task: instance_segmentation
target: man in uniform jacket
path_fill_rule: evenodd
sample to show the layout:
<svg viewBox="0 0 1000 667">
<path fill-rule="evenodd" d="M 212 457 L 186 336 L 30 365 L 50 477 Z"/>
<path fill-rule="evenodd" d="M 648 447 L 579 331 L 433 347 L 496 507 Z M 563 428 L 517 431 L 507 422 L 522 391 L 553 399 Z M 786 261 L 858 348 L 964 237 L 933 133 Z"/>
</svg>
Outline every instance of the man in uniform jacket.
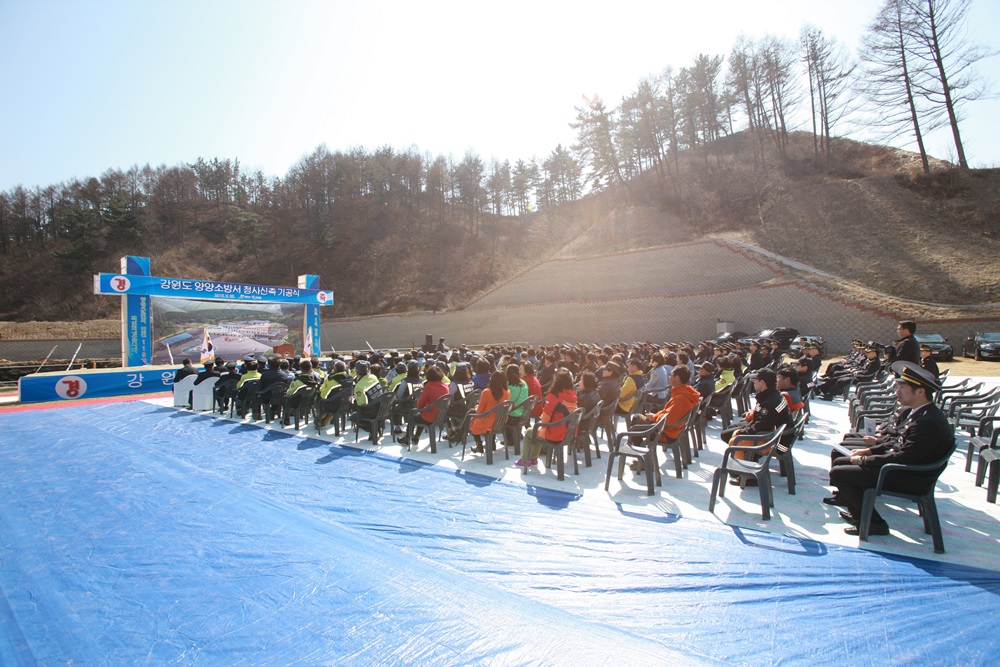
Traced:
<svg viewBox="0 0 1000 667">
<path fill-rule="evenodd" d="M 198 373 L 194 382 L 195 387 L 211 377 L 220 378 L 222 374 L 214 368 L 214 361 L 208 361 L 204 363 L 204 370 Z"/>
<path fill-rule="evenodd" d="M 932 357 L 932 349 L 926 345 L 920 345 L 920 366 L 932 374 L 937 379 L 940 375 L 940 370 L 937 363 Z"/>
<path fill-rule="evenodd" d="M 937 379 L 918 365 L 907 362 L 895 362 L 892 370 L 897 374 L 896 387 L 899 404 L 911 410 L 903 427 L 898 448 L 885 443 L 854 451 L 851 456 L 837 459 L 830 475 L 831 485 L 835 486 L 847 510 L 841 512 L 841 516 L 852 525 L 844 529 L 848 535 L 859 535 L 858 526 L 864 491 L 875 486 L 882 466 L 891 463 L 922 465 L 937 462 L 948 456 L 955 446 L 954 430 L 943 413 L 932 401 L 933 394 L 941 388 Z M 883 489 L 916 495 L 924 494 L 932 488 L 941 470 L 925 472 L 895 472 L 886 479 Z M 872 516 L 869 533 L 876 535 L 889 534 L 889 526 L 876 510 Z"/>
</svg>

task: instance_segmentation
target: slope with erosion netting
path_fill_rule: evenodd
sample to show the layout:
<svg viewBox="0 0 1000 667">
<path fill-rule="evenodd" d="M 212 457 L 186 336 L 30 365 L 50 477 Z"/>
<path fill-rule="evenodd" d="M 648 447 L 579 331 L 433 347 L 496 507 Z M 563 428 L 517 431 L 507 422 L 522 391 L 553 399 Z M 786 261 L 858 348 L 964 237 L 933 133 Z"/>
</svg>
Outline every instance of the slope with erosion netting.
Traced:
<svg viewBox="0 0 1000 667">
<path fill-rule="evenodd" d="M 777 272 L 760 262 L 751 262 L 728 247 L 713 241 L 691 243 L 580 258 L 551 260 L 540 264 L 468 305 L 467 309 L 564 301 L 583 301 L 646 296 L 695 294 L 763 284 L 780 276 Z"/>
</svg>

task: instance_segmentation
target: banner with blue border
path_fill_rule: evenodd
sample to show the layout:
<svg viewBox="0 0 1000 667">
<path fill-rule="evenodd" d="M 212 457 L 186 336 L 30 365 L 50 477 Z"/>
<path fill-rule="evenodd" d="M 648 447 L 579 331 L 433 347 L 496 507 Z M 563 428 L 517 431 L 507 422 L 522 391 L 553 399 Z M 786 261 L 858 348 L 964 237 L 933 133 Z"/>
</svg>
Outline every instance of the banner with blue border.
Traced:
<svg viewBox="0 0 1000 667">
<path fill-rule="evenodd" d="M 279 303 L 299 303 L 308 305 L 325 306 L 333 305 L 333 290 L 282 287 L 188 279 L 101 273 L 94 276 L 94 293 L 108 295 L 137 295 L 193 299 Z"/>
<path fill-rule="evenodd" d="M 137 368 L 125 368 L 84 370 L 56 373 L 43 373 L 24 376 L 19 379 L 19 402 L 26 403 L 79 400 L 85 398 L 102 398 L 127 395 L 171 391 L 175 373 L 179 366 L 171 367 L 160 366 L 156 367 L 146 366 Z"/>
</svg>

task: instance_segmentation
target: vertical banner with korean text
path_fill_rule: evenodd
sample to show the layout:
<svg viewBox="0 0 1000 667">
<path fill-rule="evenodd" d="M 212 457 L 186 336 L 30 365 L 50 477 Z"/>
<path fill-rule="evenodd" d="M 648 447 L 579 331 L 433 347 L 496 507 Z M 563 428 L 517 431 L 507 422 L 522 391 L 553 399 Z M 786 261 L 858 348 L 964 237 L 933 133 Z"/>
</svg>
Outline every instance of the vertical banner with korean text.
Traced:
<svg viewBox="0 0 1000 667">
<path fill-rule="evenodd" d="M 314 355 L 321 356 L 321 330 L 320 303 L 308 304 L 304 306 L 303 335 L 303 356 L 309 356 Z M 306 274 L 298 276 L 298 288 L 319 290 L 319 276 Z"/>
<path fill-rule="evenodd" d="M 123 294 L 122 299 L 123 318 L 122 351 L 123 364 L 127 367 L 151 365 L 152 336 L 150 296 L 135 294 Z M 150 276 L 150 259 L 146 257 L 126 256 L 121 258 L 121 273 L 125 276 Z"/>
</svg>

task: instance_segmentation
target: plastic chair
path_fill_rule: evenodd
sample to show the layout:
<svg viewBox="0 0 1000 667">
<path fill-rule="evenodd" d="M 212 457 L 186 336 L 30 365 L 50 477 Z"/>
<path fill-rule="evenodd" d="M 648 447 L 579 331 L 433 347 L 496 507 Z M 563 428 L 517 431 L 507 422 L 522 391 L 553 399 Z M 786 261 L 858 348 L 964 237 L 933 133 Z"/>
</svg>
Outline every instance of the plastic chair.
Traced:
<svg viewBox="0 0 1000 667">
<path fill-rule="evenodd" d="M 408 414 L 415 406 L 423 390 L 422 385 L 416 385 L 408 383 L 407 386 L 409 392 L 401 398 L 397 397 L 390 416 L 390 421 L 392 426 L 391 437 L 392 441 L 396 443 L 396 430 L 397 426 L 402 424 Z"/>
<path fill-rule="evenodd" d="M 994 432 L 992 442 L 992 446 L 988 449 L 980 453 L 979 467 L 977 473 L 977 486 L 981 485 L 988 472 L 987 491 L 987 502 L 993 503 L 997 503 L 998 488 L 1000 485 L 1000 449 L 996 448 L 997 435 L 1000 435 L 1000 430 Z"/>
<path fill-rule="evenodd" d="M 392 407 L 396 399 L 395 395 L 390 393 L 384 393 L 376 399 L 379 406 L 377 411 L 374 416 L 363 416 L 357 411 L 353 413 L 352 419 L 354 426 L 355 442 L 358 443 L 362 423 L 369 424 L 369 436 L 371 441 L 376 445 L 378 445 L 383 434 L 385 422 L 390 418 Z"/>
<path fill-rule="evenodd" d="M 265 421 L 268 425 L 275 416 L 279 416 L 282 408 L 285 394 L 288 388 L 289 384 L 285 382 L 276 382 L 267 386 L 263 392 L 258 390 L 258 407 L 263 408 Z"/>
<path fill-rule="evenodd" d="M 875 499 L 879 496 L 891 496 L 915 502 L 923 519 L 925 533 L 932 535 L 934 552 L 940 554 L 945 553 L 942 534 L 934 494 L 937 480 L 946 468 L 952 453 L 956 450 L 954 445 L 946 457 L 934 463 L 917 465 L 909 464 L 885 464 L 879 470 L 879 476 L 875 487 L 864 491 L 859 527 L 859 537 L 861 541 L 868 541 L 871 519 L 874 509 Z M 918 495 L 883 489 L 888 474 L 896 472 L 929 472 L 938 471 L 932 480 L 928 477 L 929 489 L 926 493 Z"/>
<path fill-rule="evenodd" d="M 196 377 L 195 375 L 187 375 L 178 382 L 173 384 L 173 403 L 174 407 L 189 407 L 191 404 L 191 395 Z"/>
<path fill-rule="evenodd" d="M 739 436 L 738 442 L 748 441 L 762 443 L 754 446 L 739 445 L 727 447 L 720 467 L 714 473 L 709 505 L 709 511 L 714 512 L 716 497 L 724 497 L 726 480 L 729 475 L 739 475 L 742 489 L 748 477 L 754 477 L 758 484 L 763 520 L 770 520 L 770 509 L 773 505 L 773 494 L 769 469 L 769 462 L 785 429 L 784 424 L 772 433 Z M 739 459 L 732 456 L 737 452 L 763 455 L 759 460 Z"/>
<path fill-rule="evenodd" d="M 512 441 L 513 450 L 515 455 L 521 455 L 520 446 L 523 436 L 523 431 L 530 423 L 532 411 L 540 399 L 536 396 L 530 396 L 513 408 L 512 411 L 523 407 L 521 415 L 515 418 L 512 423 L 509 419 L 505 433 L 505 444 L 508 436 Z"/>
<path fill-rule="evenodd" d="M 692 407 L 687 414 L 675 422 L 669 424 L 665 424 L 664 430 L 670 429 L 683 423 L 683 427 L 681 431 L 675 439 L 669 442 L 660 441 L 659 444 L 664 451 L 670 450 L 674 459 L 675 475 L 679 479 L 683 476 L 683 470 L 687 468 L 690 461 L 690 456 L 688 446 L 688 433 L 695 416 L 696 407 Z"/>
<path fill-rule="evenodd" d="M 469 426 L 465 425 L 475 418 L 480 417 L 495 416 L 491 429 L 486 433 L 484 446 L 487 464 L 493 465 L 493 454 L 496 442 L 496 436 L 502 433 L 506 423 L 506 419 L 513 405 L 511 401 L 507 400 L 499 403 L 489 410 L 483 413 L 478 413 L 474 410 L 470 410 L 462 429 L 462 449 L 461 460 L 464 460 Z M 505 441 L 504 446 L 507 461 L 510 457 L 510 444 Z"/>
<path fill-rule="evenodd" d="M 246 380 L 236 393 L 230 404 L 230 418 L 237 414 L 242 420 L 250 410 L 256 398 L 259 379 L 252 379 Z"/>
<path fill-rule="evenodd" d="M 996 446 L 998 428 L 996 426 L 997 422 L 1000 422 L 1000 416 L 989 416 L 981 418 L 976 434 L 969 438 L 966 459 L 965 471 L 970 473 L 973 458 L 976 452 L 982 454 L 983 450 Z M 977 472 L 977 480 L 976 485 L 978 486 L 983 482 Z"/>
<path fill-rule="evenodd" d="M 445 430 L 450 419 L 449 410 L 452 404 L 453 395 L 447 394 L 442 396 L 423 408 L 414 408 L 408 413 L 406 435 L 408 452 L 414 444 L 414 430 L 416 417 L 420 414 L 438 408 L 435 418 L 430 424 L 426 424 L 430 443 L 430 450 L 432 454 L 437 454 L 437 436 Z"/>
<path fill-rule="evenodd" d="M 554 422 L 536 422 L 532 429 L 532 441 L 542 445 L 542 450 L 547 452 L 546 468 L 551 468 L 552 456 L 556 453 L 557 471 L 557 477 L 559 481 L 563 481 L 565 476 L 565 460 L 564 453 L 567 449 L 572 447 L 583 412 L 582 408 L 578 408 L 564 418 Z M 566 431 L 562 441 L 554 443 L 538 437 L 538 431 L 541 426 L 551 427 L 565 425 Z M 527 474 L 531 466 L 528 460 L 530 452 L 522 452 L 522 459 L 524 463 L 524 473 Z"/>
<path fill-rule="evenodd" d="M 638 389 L 633 396 L 634 399 L 628 413 L 624 415 L 626 429 L 629 429 L 634 418 L 638 415 L 643 413 L 643 408 L 647 399 L 647 395 L 645 389 Z"/>
<path fill-rule="evenodd" d="M 345 433 L 347 429 L 347 422 L 353 411 L 354 406 L 349 399 L 350 395 L 350 390 L 346 390 L 340 401 L 338 410 L 334 417 L 333 422 L 335 430 L 335 434 L 338 438 L 343 430 Z"/>
<path fill-rule="evenodd" d="M 720 391 L 713 393 L 713 401 L 717 397 L 720 404 L 717 408 L 719 414 L 722 422 L 722 429 L 724 430 L 730 426 L 733 420 L 732 395 L 735 384 L 731 384 Z"/>
<path fill-rule="evenodd" d="M 194 386 L 192 390 L 191 406 L 194 411 L 214 411 L 215 403 L 214 388 L 219 379 L 218 377 L 209 377 L 199 384 Z"/>
<path fill-rule="evenodd" d="M 603 401 L 599 400 L 591 410 L 582 415 L 581 419 L 573 445 L 574 465 L 578 475 L 578 464 L 576 460 L 576 453 L 582 448 L 584 452 L 585 460 L 585 466 L 589 468 L 592 464 L 590 449 L 591 442 L 593 442 L 597 458 L 600 458 L 600 452 L 598 444 L 596 432 L 598 427 L 597 422 L 603 407 Z"/>
<path fill-rule="evenodd" d="M 654 483 L 658 485 L 662 484 L 657 457 L 658 440 L 665 426 L 667 417 L 663 417 L 654 424 L 641 428 L 624 432 L 616 435 L 614 448 L 609 455 L 605 484 L 605 491 L 609 490 L 610 477 L 616 460 L 620 463 L 617 475 L 618 481 L 623 479 L 626 459 L 643 459 L 647 485 L 647 495 L 653 496 L 655 492 Z M 631 439 L 628 443 L 622 444 L 625 438 Z"/>
<path fill-rule="evenodd" d="M 796 481 L 795 477 L 794 460 L 792 454 L 792 448 L 795 441 L 803 438 L 805 424 L 807 416 L 804 410 L 800 410 L 794 417 L 790 432 L 785 434 L 776 446 L 773 458 L 779 462 L 779 475 L 787 479 L 788 495 L 795 495 L 795 487 Z"/>
<path fill-rule="evenodd" d="M 598 458 L 600 458 L 599 446 L 597 442 L 596 430 L 603 430 L 606 443 L 610 452 L 613 448 L 613 444 L 616 438 L 616 418 L 615 411 L 617 402 L 613 401 L 608 405 L 604 405 L 601 412 L 596 420 L 594 436 L 595 440 L 595 445 L 598 451 Z"/>
<path fill-rule="evenodd" d="M 297 395 L 301 396 L 301 399 L 296 407 L 291 407 L 288 403 L 288 396 L 286 395 L 283 405 L 282 418 L 282 423 L 286 424 L 291 416 L 294 420 L 295 431 L 299 431 L 300 420 L 304 420 L 308 425 L 318 387 L 305 387 L 298 390 Z"/>
<path fill-rule="evenodd" d="M 707 442 L 706 427 L 707 429 L 707 412 L 709 408 L 711 400 L 711 394 L 703 398 L 696 409 L 697 413 L 695 416 L 694 427 L 691 434 L 694 436 L 693 457 L 699 457 L 699 451 L 705 449 Z"/>
<path fill-rule="evenodd" d="M 461 396 L 461 387 L 453 394 L 448 413 L 448 417 L 443 426 L 454 433 L 459 434 L 465 421 L 469 410 L 473 410 L 478 405 L 482 390 L 480 389 L 474 389 L 464 396 Z"/>
<path fill-rule="evenodd" d="M 237 380 L 233 379 L 229 379 L 216 384 L 214 393 L 215 403 L 215 411 L 220 414 L 224 414 L 235 397 Z"/>
<path fill-rule="evenodd" d="M 980 436 L 970 439 L 969 448 L 971 453 L 974 446 L 978 448 L 979 456 L 975 483 L 977 487 L 982 485 L 988 474 L 987 491 L 987 502 L 996 503 L 998 491 L 1000 484 L 1000 449 L 998 449 L 998 439 L 1000 439 L 1000 428 L 994 427 L 989 442 L 985 441 L 985 422 L 980 430 Z M 1000 421 L 1000 417 L 989 417 L 988 421 Z"/>
</svg>

